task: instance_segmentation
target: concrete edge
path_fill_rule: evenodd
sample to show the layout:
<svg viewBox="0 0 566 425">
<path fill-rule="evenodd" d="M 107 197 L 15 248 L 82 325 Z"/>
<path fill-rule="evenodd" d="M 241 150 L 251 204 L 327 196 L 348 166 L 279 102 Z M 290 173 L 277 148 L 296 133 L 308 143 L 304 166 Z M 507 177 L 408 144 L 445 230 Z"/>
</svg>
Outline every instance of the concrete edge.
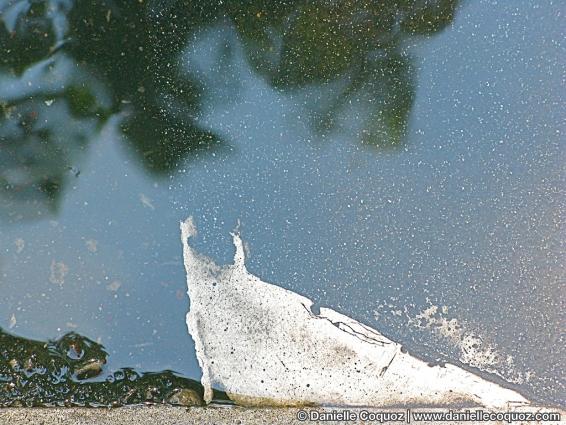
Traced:
<svg viewBox="0 0 566 425">
<path fill-rule="evenodd" d="M 513 410 L 496 412 L 482 410 L 486 415 L 490 413 L 509 414 L 523 414 L 514 420 L 510 418 L 499 420 L 486 417 L 485 420 L 459 420 L 455 417 L 450 420 L 415 418 L 414 414 L 425 413 L 448 414 L 450 409 L 428 408 L 419 408 L 408 410 L 404 408 L 367 408 L 304 408 L 247 408 L 228 406 L 191 407 L 190 408 L 159 405 L 157 406 L 135 406 L 109 409 L 105 408 L 8 408 L 0 409 L 0 425 L 36 424 L 49 425 L 85 425 L 89 424 L 112 425 L 151 425 L 236 424 L 299 424 L 303 423 L 318 424 L 407 423 L 406 416 L 411 415 L 410 423 L 430 423 L 458 425 L 487 423 L 506 424 L 553 424 L 566 423 L 566 413 L 563 409 L 542 407 L 524 407 Z M 560 420 L 537 420 L 533 418 L 527 421 L 526 414 L 537 414 L 556 413 L 560 414 Z M 466 414 L 466 410 L 471 413 L 479 409 L 453 409 L 452 413 Z M 400 419 L 400 414 L 406 415 Z"/>
</svg>

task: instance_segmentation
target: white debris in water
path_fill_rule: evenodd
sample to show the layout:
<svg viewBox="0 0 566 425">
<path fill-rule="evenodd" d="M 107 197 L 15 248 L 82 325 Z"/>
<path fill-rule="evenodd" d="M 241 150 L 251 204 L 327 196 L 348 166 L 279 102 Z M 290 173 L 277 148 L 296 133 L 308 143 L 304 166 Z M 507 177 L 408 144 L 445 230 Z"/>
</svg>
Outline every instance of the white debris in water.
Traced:
<svg viewBox="0 0 566 425">
<path fill-rule="evenodd" d="M 503 356 L 494 345 L 486 342 L 476 333 L 466 328 L 458 319 L 454 318 L 449 319 L 445 317 L 448 312 L 448 308 L 444 305 L 440 310 L 438 306 L 432 305 L 413 318 L 409 318 L 409 323 L 423 329 L 429 329 L 436 334 L 449 341 L 460 353 L 459 360 L 463 363 L 487 372 L 493 373 L 505 379 L 514 383 L 522 383 L 528 379 L 529 374 L 516 372 L 513 356 Z"/>
<path fill-rule="evenodd" d="M 96 253 L 98 249 L 98 241 L 97 241 L 93 239 L 89 239 L 85 241 L 85 244 L 89 252 L 94 253 Z"/>
<path fill-rule="evenodd" d="M 116 280 L 113 280 L 111 283 L 106 286 L 106 289 L 112 292 L 116 292 L 121 286 L 122 285 L 120 281 Z"/>
<path fill-rule="evenodd" d="M 143 206 L 152 210 L 155 210 L 155 207 L 151 199 L 146 195 L 142 193 L 140 193 L 139 198 Z"/>
<path fill-rule="evenodd" d="M 12 314 L 10 318 L 9 327 L 9 329 L 11 329 L 15 327 L 17 323 L 17 320 L 15 314 Z"/>
<path fill-rule="evenodd" d="M 25 249 L 25 243 L 24 239 L 20 238 L 15 239 L 16 253 L 19 254 Z"/>
<path fill-rule="evenodd" d="M 65 263 L 61 262 L 57 262 L 53 259 L 50 268 L 50 274 L 49 281 L 54 284 L 63 285 L 65 281 L 65 278 L 69 271 L 69 267 Z"/>
<path fill-rule="evenodd" d="M 195 343 L 197 357 L 202 370 L 202 383 L 205 389 L 205 401 L 211 402 L 213 387 L 225 391 L 236 403 L 249 406 L 280 405 L 405 406 L 425 405 L 430 406 L 484 406 L 490 408 L 507 408 L 529 402 L 520 394 L 485 380 L 454 365 L 432 366 L 404 352 L 401 346 L 361 323 L 327 308 L 321 308 L 318 315 L 311 312 L 312 301 L 298 294 L 263 281 L 248 272 L 245 266 L 243 244 L 238 234 L 232 234 L 236 249 L 234 263 L 220 268 L 211 260 L 197 253 L 189 244 L 189 238 L 197 234 L 191 217 L 180 225 L 190 302 L 187 324 Z"/>
</svg>

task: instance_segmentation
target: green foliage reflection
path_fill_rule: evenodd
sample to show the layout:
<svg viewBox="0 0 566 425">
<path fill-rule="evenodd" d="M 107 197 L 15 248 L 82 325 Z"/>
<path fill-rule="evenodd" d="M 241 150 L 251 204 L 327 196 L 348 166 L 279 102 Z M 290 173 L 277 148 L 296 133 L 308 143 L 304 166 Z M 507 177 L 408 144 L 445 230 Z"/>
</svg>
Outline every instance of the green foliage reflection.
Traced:
<svg viewBox="0 0 566 425">
<path fill-rule="evenodd" d="M 31 340 L 12 335 L 0 329 L 0 407 L 15 406 L 115 406 L 144 403 L 163 403 L 187 405 L 197 405 L 202 403 L 203 387 L 196 381 L 181 377 L 170 371 L 151 373 L 143 373 L 130 368 L 122 368 L 110 373 L 106 372 L 107 354 L 103 346 L 85 337 L 75 333 L 69 333 L 56 340 L 44 342 Z M 217 400 L 226 400 L 226 396 L 220 392 L 215 392 Z"/>
<path fill-rule="evenodd" d="M 125 0 L 0 0 L 0 195 L 4 204 L 0 208 L 14 220 L 56 211 L 62 192 L 85 149 L 108 119 L 119 114 L 126 142 L 145 169 L 156 176 L 167 175 L 194 153 L 205 153 L 225 146 L 219 137 L 199 127 L 194 119 L 201 109 L 204 90 L 197 78 L 183 67 L 183 51 L 200 30 L 227 23 L 235 28 L 249 65 L 276 89 L 290 92 L 305 91 L 314 99 L 323 99 L 312 108 L 310 123 L 315 131 L 331 132 L 341 120 L 356 122 L 355 136 L 363 143 L 378 147 L 394 147 L 403 144 L 415 91 L 415 70 L 406 46 L 412 37 L 437 33 L 451 23 L 459 0 L 316 1 L 256 0 L 249 1 L 195 2 L 168 0 L 135 1 Z M 358 117 L 350 108 L 352 104 L 363 106 L 366 115 Z"/>
</svg>

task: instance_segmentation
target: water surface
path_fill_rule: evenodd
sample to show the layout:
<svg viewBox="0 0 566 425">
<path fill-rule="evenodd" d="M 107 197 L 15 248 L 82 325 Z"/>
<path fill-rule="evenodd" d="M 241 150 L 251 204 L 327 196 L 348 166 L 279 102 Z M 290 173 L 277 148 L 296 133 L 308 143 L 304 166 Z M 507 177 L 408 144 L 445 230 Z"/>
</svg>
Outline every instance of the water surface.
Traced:
<svg viewBox="0 0 566 425">
<path fill-rule="evenodd" d="M 301 2 L 269 1 L 208 3 L 197 6 L 182 2 L 0 1 L 0 8 L 0 327 L 23 337 L 46 340 L 74 330 L 104 345 L 110 354 L 105 373 L 125 366 L 151 371 L 169 369 L 198 380 L 200 373 L 184 320 L 188 305 L 178 232 L 178 221 L 193 214 L 200 229 L 197 249 L 226 264 L 233 256 L 229 233 L 239 221 L 249 249 L 248 266 L 253 273 L 371 325 L 429 361 L 449 361 L 479 368 L 539 401 L 565 404 L 564 283 L 564 176 L 564 33 L 559 23 L 565 11 L 560 2 L 378 2 Z"/>
</svg>

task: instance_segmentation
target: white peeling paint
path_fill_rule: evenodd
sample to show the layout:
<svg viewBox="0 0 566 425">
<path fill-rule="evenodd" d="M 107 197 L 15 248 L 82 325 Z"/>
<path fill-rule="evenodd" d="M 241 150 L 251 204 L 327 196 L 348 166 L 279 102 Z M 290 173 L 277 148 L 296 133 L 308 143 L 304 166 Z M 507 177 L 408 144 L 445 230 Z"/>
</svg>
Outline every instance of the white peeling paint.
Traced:
<svg viewBox="0 0 566 425">
<path fill-rule="evenodd" d="M 388 339 L 375 330 L 330 309 L 321 308 L 318 316 L 311 311 L 312 301 L 298 294 L 261 280 L 246 270 L 243 244 L 238 234 L 232 234 L 235 247 L 234 265 L 219 267 L 211 260 L 197 253 L 189 244 L 189 238 L 196 236 L 196 227 L 189 217 L 181 226 L 184 258 L 191 307 L 187 317 L 187 324 L 194 341 L 207 403 L 211 401 L 213 387 L 226 391 L 236 403 L 249 406 L 268 405 L 284 405 L 403 406 L 425 405 L 430 406 L 478 405 L 490 408 L 504 408 L 529 403 L 526 399 L 516 392 L 487 381 L 454 365 L 432 366 L 402 351 L 401 345 Z"/>
</svg>

